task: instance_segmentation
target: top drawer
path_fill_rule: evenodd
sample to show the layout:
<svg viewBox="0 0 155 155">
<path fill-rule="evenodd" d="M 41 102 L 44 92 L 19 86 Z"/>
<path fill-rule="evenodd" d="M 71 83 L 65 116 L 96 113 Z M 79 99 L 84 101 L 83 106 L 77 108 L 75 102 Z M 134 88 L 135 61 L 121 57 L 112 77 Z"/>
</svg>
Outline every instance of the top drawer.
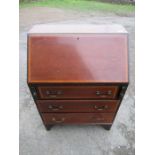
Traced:
<svg viewBox="0 0 155 155">
<path fill-rule="evenodd" d="M 39 86 L 38 89 L 40 98 L 43 99 L 89 99 L 87 98 L 96 99 L 112 99 L 116 98 L 116 97 L 118 93 L 118 86 Z"/>
</svg>

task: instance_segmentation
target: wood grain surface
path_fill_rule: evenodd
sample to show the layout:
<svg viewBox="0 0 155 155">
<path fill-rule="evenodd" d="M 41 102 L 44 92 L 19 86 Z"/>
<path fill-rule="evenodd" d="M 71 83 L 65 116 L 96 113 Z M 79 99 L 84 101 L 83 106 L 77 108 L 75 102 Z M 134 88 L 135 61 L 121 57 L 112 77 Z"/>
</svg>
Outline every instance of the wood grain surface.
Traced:
<svg viewBox="0 0 155 155">
<path fill-rule="evenodd" d="M 127 34 L 107 34 L 101 35 L 93 34 L 89 34 L 81 35 L 83 34 L 57 35 L 46 35 L 29 35 L 28 38 L 28 83 L 68 83 L 66 82 L 74 83 L 83 83 L 88 82 L 92 83 L 96 82 L 109 83 L 122 83 L 120 82 L 127 83 L 128 81 L 128 66 L 127 43 Z"/>
</svg>

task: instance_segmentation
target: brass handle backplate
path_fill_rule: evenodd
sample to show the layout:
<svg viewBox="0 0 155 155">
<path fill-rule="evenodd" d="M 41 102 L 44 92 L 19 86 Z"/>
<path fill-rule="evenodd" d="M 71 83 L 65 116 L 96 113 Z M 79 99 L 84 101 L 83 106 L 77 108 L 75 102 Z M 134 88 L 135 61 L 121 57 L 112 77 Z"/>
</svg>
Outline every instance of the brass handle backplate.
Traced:
<svg viewBox="0 0 155 155">
<path fill-rule="evenodd" d="M 108 106 L 107 105 L 101 106 L 96 106 L 95 104 L 94 108 L 100 111 L 103 110 L 109 109 L 108 108 Z"/>
<path fill-rule="evenodd" d="M 63 93 L 63 91 L 59 90 L 48 90 L 46 91 L 46 95 L 47 95 L 51 97 L 57 97 L 57 95 L 62 95 Z"/>
<path fill-rule="evenodd" d="M 53 122 L 59 123 L 63 123 L 65 119 L 64 117 L 60 119 L 56 119 L 54 116 L 52 119 Z"/>
<path fill-rule="evenodd" d="M 110 90 L 106 91 L 96 91 L 96 95 L 100 96 L 104 95 L 102 96 L 107 95 L 112 95 L 112 91 Z"/>
<path fill-rule="evenodd" d="M 63 106 L 59 105 L 61 106 L 53 105 L 49 105 L 48 108 L 55 111 L 58 110 L 64 109 L 63 108 Z"/>
</svg>

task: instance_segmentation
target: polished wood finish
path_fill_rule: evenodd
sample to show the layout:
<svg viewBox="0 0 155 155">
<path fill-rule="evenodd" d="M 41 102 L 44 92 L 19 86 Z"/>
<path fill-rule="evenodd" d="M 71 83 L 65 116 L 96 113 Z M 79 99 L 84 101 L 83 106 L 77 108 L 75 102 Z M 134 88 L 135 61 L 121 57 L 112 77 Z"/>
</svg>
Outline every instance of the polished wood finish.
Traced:
<svg viewBox="0 0 155 155">
<path fill-rule="evenodd" d="M 102 25 L 98 26 L 90 25 L 51 25 L 39 25 L 33 27 L 29 32 L 27 41 L 28 45 L 27 66 L 27 82 L 40 115 L 47 130 L 50 130 L 51 127 L 56 124 L 97 124 L 102 125 L 106 130 L 110 130 L 124 95 L 127 89 L 129 81 L 128 76 L 128 36 L 126 31 L 121 25 Z"/>
<path fill-rule="evenodd" d="M 119 100 L 39 100 L 35 103 L 37 103 L 38 108 L 40 112 L 54 112 L 58 113 L 65 112 L 102 112 L 111 113 L 115 112 L 118 106 L 119 102 Z"/>
<path fill-rule="evenodd" d="M 58 113 L 60 114 L 54 113 L 43 113 L 42 116 L 43 120 L 45 123 L 46 124 L 65 124 L 63 123 L 68 124 L 111 124 L 113 120 L 114 114 L 115 113 Z"/>
<path fill-rule="evenodd" d="M 110 99 L 114 99 L 118 93 L 118 86 L 75 86 L 56 86 L 58 87 L 50 86 L 39 86 L 38 88 L 39 94 L 41 99 L 77 99 L 86 98 L 84 99 L 93 98 L 99 98 L 103 99 L 106 98 Z"/>
<path fill-rule="evenodd" d="M 81 83 L 86 82 L 92 83 L 94 82 L 111 83 L 128 82 L 128 67 L 127 44 L 127 36 L 123 34 L 113 34 L 95 35 L 87 34 L 83 35 L 81 34 L 59 35 L 47 35 L 45 34 L 41 35 L 37 35 L 29 34 L 28 39 L 28 52 L 28 83 L 64 83 L 68 82 L 72 83 L 81 82 Z"/>
</svg>

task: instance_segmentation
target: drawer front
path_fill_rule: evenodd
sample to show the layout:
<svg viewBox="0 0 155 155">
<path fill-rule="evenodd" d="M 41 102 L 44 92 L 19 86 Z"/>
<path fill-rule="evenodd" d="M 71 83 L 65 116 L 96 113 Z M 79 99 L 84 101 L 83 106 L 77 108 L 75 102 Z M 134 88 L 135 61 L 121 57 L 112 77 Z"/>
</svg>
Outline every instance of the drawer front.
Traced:
<svg viewBox="0 0 155 155">
<path fill-rule="evenodd" d="M 45 113 L 41 115 L 43 116 L 42 117 L 45 124 L 60 124 L 58 123 L 63 124 L 111 124 L 113 120 L 114 116 L 114 113 L 61 113 L 57 114 L 53 113 Z"/>
<path fill-rule="evenodd" d="M 39 86 L 38 88 L 39 94 L 41 99 L 79 99 L 77 98 L 84 99 L 90 98 L 103 99 L 113 99 L 117 96 L 118 90 L 118 86 Z"/>
<path fill-rule="evenodd" d="M 99 100 L 38 100 L 37 103 L 38 108 L 40 112 L 115 112 L 118 106 L 119 102 L 119 100 L 109 100 L 105 101 Z"/>
</svg>

